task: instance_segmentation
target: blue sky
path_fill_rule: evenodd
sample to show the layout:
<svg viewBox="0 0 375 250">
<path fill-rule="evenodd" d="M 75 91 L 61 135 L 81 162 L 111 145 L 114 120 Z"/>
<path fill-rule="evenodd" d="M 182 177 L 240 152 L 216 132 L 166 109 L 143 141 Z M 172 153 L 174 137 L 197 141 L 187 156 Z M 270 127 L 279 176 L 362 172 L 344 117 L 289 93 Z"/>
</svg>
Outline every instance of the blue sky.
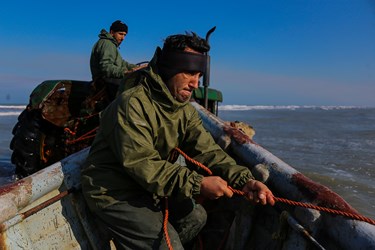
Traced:
<svg viewBox="0 0 375 250">
<path fill-rule="evenodd" d="M 224 104 L 255 105 L 336 105 L 375 106 L 375 0 L 292 0 L 194 1 L 96 1 L 21 1 L 3 1 L 0 11 L 0 103 L 27 103 L 29 94 L 36 85 L 45 80 L 58 79 L 90 80 L 89 59 L 92 46 L 97 40 L 97 36 L 102 28 L 108 29 L 113 20 L 121 19 L 129 25 L 129 33 L 120 50 L 125 60 L 134 63 L 150 60 L 157 45 L 161 46 L 164 38 L 168 35 L 193 31 L 202 36 L 213 26 L 217 27 L 210 40 L 211 46 L 211 87 L 220 89 L 224 95 Z"/>
</svg>

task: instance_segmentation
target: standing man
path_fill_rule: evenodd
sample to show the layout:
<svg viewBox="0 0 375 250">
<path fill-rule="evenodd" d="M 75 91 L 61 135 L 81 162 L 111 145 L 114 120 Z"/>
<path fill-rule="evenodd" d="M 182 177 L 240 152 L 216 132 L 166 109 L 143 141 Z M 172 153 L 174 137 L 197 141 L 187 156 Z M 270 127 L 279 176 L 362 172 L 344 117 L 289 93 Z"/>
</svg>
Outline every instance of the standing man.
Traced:
<svg viewBox="0 0 375 250">
<path fill-rule="evenodd" d="M 209 46 L 205 40 L 193 33 L 184 35 L 173 35 L 166 38 L 162 49 L 158 47 L 153 58 L 147 67 L 134 72 L 125 82 L 126 89 L 102 113 L 100 127 L 90 151 L 85 168 L 82 173 L 82 189 L 89 208 L 97 216 L 104 227 L 108 229 L 118 249 L 167 249 L 167 244 L 163 234 L 163 208 L 162 197 L 168 197 L 170 215 L 167 228 L 173 249 L 180 249 L 197 235 L 206 223 L 207 214 L 202 205 L 196 203 L 196 198 L 213 199 L 232 196 L 233 192 L 228 186 L 244 191 L 248 199 L 263 204 L 274 204 L 272 192 L 262 183 L 254 179 L 249 169 L 239 165 L 218 146 L 203 126 L 198 113 L 189 102 L 194 89 L 198 88 L 199 79 L 206 70 L 206 63 Z M 208 177 L 206 172 L 189 164 L 185 166 L 175 162 L 170 162 L 171 153 L 176 146 L 192 158 L 208 167 L 214 173 Z"/>
<path fill-rule="evenodd" d="M 129 63 L 123 59 L 119 51 L 119 47 L 125 38 L 128 32 L 128 26 L 124 22 L 117 20 L 111 24 L 109 34 L 104 28 L 99 35 L 99 40 L 95 44 L 92 49 L 90 60 L 90 68 L 93 80 L 97 89 L 99 89 L 106 86 L 111 98 L 113 99 L 118 87 L 126 72 L 136 67 L 137 65 Z"/>
</svg>

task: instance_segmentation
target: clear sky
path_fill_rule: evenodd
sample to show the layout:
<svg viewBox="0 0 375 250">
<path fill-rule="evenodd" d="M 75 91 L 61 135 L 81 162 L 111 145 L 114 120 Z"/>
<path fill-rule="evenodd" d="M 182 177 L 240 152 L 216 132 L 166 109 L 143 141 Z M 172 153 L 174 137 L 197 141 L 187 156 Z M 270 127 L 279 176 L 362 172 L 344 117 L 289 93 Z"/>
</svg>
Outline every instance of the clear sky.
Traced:
<svg viewBox="0 0 375 250">
<path fill-rule="evenodd" d="M 120 19 L 129 24 L 129 33 L 120 50 L 124 59 L 132 63 L 150 60 L 156 47 L 162 45 L 164 38 L 168 35 L 193 31 L 204 37 L 207 31 L 214 26 L 218 27 L 210 38 L 211 48 L 211 87 L 220 89 L 224 95 L 224 104 L 255 105 L 336 105 L 375 106 L 375 0 L 291 0 L 191 1 L 127 1 L 123 0 L 91 1 L 70 0 L 60 1 L 19 1 L 2 1 L 0 12 L 0 103 L 27 103 L 29 95 L 33 88 L 44 80 L 55 79 L 90 80 L 89 59 L 92 46 L 97 40 L 97 36 L 102 28 L 108 29 L 113 21 Z"/>
</svg>

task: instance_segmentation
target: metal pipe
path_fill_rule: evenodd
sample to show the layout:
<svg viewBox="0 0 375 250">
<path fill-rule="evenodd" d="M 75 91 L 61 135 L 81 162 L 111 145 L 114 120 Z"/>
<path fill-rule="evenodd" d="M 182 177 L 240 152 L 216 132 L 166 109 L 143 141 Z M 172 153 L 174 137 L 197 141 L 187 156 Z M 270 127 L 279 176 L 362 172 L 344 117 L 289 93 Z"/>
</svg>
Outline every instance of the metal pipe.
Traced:
<svg viewBox="0 0 375 250">
<path fill-rule="evenodd" d="M 204 97 L 204 108 L 207 109 L 208 107 L 208 88 L 210 81 L 210 57 L 208 53 L 209 52 L 206 52 L 207 58 L 206 71 L 204 75 L 203 76 Z M 209 30 L 206 35 L 206 41 L 208 45 L 209 43 L 209 38 L 211 34 L 215 31 L 216 27 L 215 25 L 214 27 Z"/>
</svg>

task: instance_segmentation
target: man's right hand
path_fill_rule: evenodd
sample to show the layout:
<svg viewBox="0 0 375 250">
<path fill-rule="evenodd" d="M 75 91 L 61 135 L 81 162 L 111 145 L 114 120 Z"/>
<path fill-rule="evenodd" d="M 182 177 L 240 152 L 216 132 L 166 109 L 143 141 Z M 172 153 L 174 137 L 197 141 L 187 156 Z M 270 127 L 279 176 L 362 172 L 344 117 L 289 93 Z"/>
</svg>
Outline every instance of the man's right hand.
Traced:
<svg viewBox="0 0 375 250">
<path fill-rule="evenodd" d="M 233 196 L 233 192 L 228 188 L 228 186 L 227 182 L 220 177 L 218 176 L 210 176 L 206 177 L 203 177 L 203 179 L 201 183 L 200 191 L 200 195 L 204 197 L 212 200 L 213 199 L 217 199 L 223 196 L 229 197 L 229 198 Z"/>
<path fill-rule="evenodd" d="M 131 69 L 127 71 L 125 71 L 125 74 L 133 72 L 144 68 L 148 66 L 148 63 L 144 63 L 146 64 L 142 64 Z"/>
</svg>

